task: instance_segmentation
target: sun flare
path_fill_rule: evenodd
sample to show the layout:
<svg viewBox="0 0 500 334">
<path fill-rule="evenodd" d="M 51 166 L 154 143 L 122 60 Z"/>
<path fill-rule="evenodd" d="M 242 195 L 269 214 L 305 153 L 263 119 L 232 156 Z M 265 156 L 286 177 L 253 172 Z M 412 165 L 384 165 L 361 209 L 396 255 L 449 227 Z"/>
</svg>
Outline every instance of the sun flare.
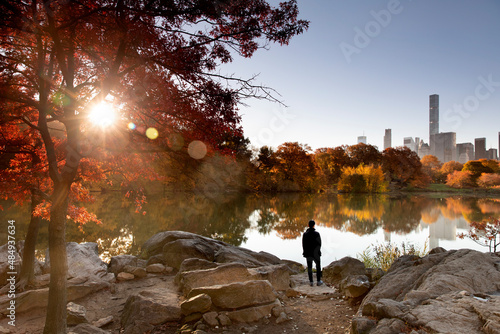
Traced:
<svg viewBox="0 0 500 334">
<path fill-rule="evenodd" d="M 89 120 L 95 125 L 103 127 L 108 127 L 114 124 L 116 120 L 116 112 L 111 104 L 105 102 L 101 102 L 92 108 L 89 114 Z"/>
</svg>

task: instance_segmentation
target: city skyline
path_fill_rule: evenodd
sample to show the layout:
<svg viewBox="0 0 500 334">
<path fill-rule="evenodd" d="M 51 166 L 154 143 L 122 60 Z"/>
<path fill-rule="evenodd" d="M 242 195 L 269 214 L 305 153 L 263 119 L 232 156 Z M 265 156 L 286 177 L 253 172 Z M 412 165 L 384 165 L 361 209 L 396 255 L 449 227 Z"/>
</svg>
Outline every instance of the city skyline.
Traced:
<svg viewBox="0 0 500 334">
<path fill-rule="evenodd" d="M 368 143 L 383 149 L 384 129 L 392 129 L 392 146 L 403 146 L 404 137 L 419 137 L 428 142 L 429 95 L 440 94 L 440 119 L 439 128 L 441 132 L 455 132 L 457 143 L 474 142 L 475 138 L 485 137 L 487 148 L 498 148 L 498 136 L 500 120 L 500 47 L 498 32 L 500 28 L 500 3 L 490 0 L 479 0 L 479 2 L 442 0 L 402 1 L 386 0 L 343 2 L 298 0 L 300 18 L 310 20 L 309 30 L 291 41 L 290 45 L 282 47 L 269 44 L 269 50 L 259 50 L 252 59 L 236 59 L 234 63 L 225 65 L 220 73 L 234 73 L 243 78 L 258 75 L 254 83 L 271 87 L 277 91 L 276 95 L 287 107 L 264 100 L 246 100 L 240 111 L 244 133 L 255 147 L 268 146 L 276 147 L 285 142 L 298 142 L 316 148 L 356 144 L 358 136 L 366 135 Z M 279 1 L 271 1 L 274 6 Z"/>
</svg>

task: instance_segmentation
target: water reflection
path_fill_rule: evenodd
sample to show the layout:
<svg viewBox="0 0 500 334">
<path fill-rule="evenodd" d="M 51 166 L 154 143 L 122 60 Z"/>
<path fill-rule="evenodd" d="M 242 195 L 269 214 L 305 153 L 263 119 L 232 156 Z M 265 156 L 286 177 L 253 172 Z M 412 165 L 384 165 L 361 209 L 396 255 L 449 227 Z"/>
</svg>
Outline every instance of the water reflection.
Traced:
<svg viewBox="0 0 500 334">
<path fill-rule="evenodd" d="M 370 235 L 381 229 L 388 235 L 394 233 L 405 235 L 422 228 L 422 224 L 429 224 L 430 247 L 434 247 L 439 239 L 455 239 L 457 228 L 467 228 L 467 222 L 480 220 L 500 216 L 500 199 L 465 197 L 406 196 L 392 197 L 385 195 L 332 195 L 284 194 L 276 196 L 264 196 L 233 194 L 222 194 L 208 198 L 200 194 L 180 193 L 171 193 L 160 196 L 150 196 L 145 207 L 146 214 L 136 213 L 134 204 L 119 193 L 109 193 L 96 195 L 96 202 L 89 206 L 89 210 L 96 213 L 103 222 L 100 226 L 90 222 L 80 228 L 70 221 L 67 226 L 67 240 L 79 242 L 92 241 L 97 242 L 105 258 L 123 253 L 138 253 L 142 244 L 156 232 L 167 230 L 182 230 L 212 237 L 234 245 L 246 244 L 248 234 L 252 231 L 257 231 L 262 238 L 274 233 L 282 240 L 294 240 L 301 236 L 309 219 L 314 218 L 322 228 L 329 228 L 345 233 L 350 233 L 360 236 Z M 2 221 L 16 219 L 18 240 L 23 239 L 29 220 L 28 208 L 11 207 L 0 212 Z M 43 253 L 47 246 L 47 222 L 40 229 L 38 250 Z M 6 235 L 1 235 L 1 240 L 6 240 Z M 3 203 L 3 207 L 9 207 L 8 203 Z"/>
</svg>

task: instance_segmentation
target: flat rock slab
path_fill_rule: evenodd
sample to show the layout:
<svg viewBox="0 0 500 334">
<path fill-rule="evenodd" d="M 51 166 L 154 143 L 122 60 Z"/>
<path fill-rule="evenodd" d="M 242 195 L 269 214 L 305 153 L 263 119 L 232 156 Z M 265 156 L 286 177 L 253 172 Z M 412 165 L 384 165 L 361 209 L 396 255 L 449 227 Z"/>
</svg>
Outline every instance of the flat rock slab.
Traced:
<svg viewBox="0 0 500 334">
<path fill-rule="evenodd" d="M 324 284 L 318 287 L 315 281 L 314 286 L 310 286 L 310 284 L 307 273 L 299 273 L 301 274 L 291 275 L 290 278 L 292 282 L 293 290 L 297 292 L 301 295 L 317 299 L 318 298 L 323 298 L 336 297 L 339 295 L 337 290 L 333 287 L 328 286 Z"/>
</svg>

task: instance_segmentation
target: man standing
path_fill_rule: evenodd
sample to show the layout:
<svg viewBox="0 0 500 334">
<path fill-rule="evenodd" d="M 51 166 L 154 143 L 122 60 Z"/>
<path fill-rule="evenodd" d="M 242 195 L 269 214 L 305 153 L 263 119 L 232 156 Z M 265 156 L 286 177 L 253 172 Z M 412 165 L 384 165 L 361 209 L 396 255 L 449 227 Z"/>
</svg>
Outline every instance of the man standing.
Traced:
<svg viewBox="0 0 500 334">
<path fill-rule="evenodd" d="M 303 251 L 303 255 L 306 259 L 307 263 L 309 280 L 312 287 L 313 285 L 313 281 L 312 262 L 314 261 L 316 266 L 316 270 L 317 284 L 319 286 L 323 284 L 321 277 L 322 276 L 320 259 L 321 255 L 321 238 L 319 233 L 314 228 L 315 224 L 315 220 L 309 220 L 309 227 L 303 235 L 302 242 Z"/>
</svg>

